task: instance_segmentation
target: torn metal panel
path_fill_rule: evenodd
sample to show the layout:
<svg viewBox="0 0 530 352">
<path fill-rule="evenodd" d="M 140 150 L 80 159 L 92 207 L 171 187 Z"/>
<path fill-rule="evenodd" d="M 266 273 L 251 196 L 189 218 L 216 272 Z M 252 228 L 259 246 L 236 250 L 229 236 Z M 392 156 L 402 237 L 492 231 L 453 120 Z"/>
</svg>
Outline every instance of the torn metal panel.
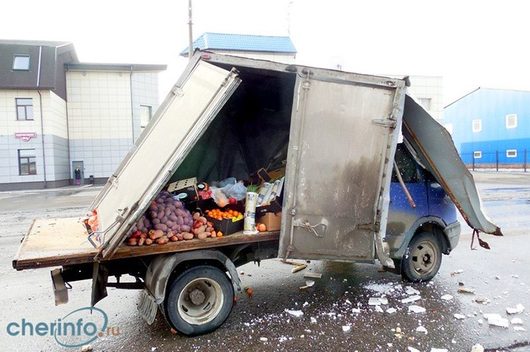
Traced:
<svg viewBox="0 0 530 352">
<path fill-rule="evenodd" d="M 417 156 L 421 162 L 434 176 L 454 203 L 470 227 L 483 232 L 496 235 L 502 235 L 501 229 L 490 221 L 482 211 L 480 199 L 472 176 L 465 166 L 460 157 L 447 130 L 432 118 L 414 99 L 406 95 L 403 119 L 403 136 L 415 150 Z"/>
</svg>

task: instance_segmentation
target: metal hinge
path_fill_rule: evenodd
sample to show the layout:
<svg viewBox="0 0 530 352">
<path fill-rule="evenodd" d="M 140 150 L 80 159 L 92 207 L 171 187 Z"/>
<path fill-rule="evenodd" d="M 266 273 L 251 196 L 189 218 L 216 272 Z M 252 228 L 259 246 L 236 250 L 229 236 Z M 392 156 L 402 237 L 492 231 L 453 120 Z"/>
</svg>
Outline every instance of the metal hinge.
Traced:
<svg viewBox="0 0 530 352">
<path fill-rule="evenodd" d="M 392 129 L 396 127 L 396 122 L 388 119 L 373 119 L 372 122 L 373 123 L 376 125 L 388 128 L 392 128 Z"/>
</svg>

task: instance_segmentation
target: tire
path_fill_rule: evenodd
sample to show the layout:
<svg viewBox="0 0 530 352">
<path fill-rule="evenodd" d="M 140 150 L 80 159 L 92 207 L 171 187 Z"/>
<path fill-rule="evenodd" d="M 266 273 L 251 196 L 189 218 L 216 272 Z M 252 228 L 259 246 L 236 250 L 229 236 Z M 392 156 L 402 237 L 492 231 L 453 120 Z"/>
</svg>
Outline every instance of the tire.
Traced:
<svg viewBox="0 0 530 352">
<path fill-rule="evenodd" d="M 413 237 L 409 244 L 405 253 L 401 261 L 401 274 L 403 279 L 412 282 L 421 282 L 430 281 L 437 273 L 441 265 L 442 257 L 441 245 L 439 240 L 432 232 L 421 232 Z"/>
<path fill-rule="evenodd" d="M 165 309 L 165 315 L 168 321 L 173 328 L 184 335 L 193 336 L 207 333 L 215 330 L 226 320 L 230 313 L 234 302 L 234 292 L 232 284 L 228 276 L 215 266 L 200 265 L 188 269 L 174 279 L 171 283 L 164 303 Z"/>
</svg>

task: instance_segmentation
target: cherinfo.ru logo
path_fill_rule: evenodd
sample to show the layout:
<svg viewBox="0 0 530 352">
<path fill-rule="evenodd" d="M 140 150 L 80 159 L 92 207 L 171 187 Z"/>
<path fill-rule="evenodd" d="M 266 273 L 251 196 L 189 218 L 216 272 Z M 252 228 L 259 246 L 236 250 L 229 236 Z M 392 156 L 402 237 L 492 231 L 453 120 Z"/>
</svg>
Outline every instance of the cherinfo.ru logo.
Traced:
<svg viewBox="0 0 530 352">
<path fill-rule="evenodd" d="M 6 329 L 7 334 L 13 337 L 36 336 L 53 336 L 59 345 L 65 347 L 79 347 L 91 343 L 99 337 L 120 335 L 120 331 L 118 327 L 110 327 L 108 324 L 108 315 L 102 310 L 95 307 L 84 307 L 73 311 L 62 318 L 49 322 L 39 321 L 33 321 L 23 318 L 19 321 L 13 321 L 7 324 Z"/>
</svg>

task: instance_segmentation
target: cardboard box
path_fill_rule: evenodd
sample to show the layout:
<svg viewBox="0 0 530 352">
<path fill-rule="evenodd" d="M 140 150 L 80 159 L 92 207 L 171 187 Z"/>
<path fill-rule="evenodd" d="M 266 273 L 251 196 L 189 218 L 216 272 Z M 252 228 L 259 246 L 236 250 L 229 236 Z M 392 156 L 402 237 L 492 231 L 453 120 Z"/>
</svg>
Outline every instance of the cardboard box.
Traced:
<svg viewBox="0 0 530 352">
<path fill-rule="evenodd" d="M 194 176 L 194 178 L 184 179 L 186 180 L 181 180 L 168 184 L 167 191 L 178 197 L 181 201 L 185 202 L 189 202 L 198 201 L 197 180 Z"/>
<path fill-rule="evenodd" d="M 275 213 L 270 212 L 266 213 L 262 216 L 256 219 L 256 223 L 262 223 L 266 225 L 267 229 L 267 231 L 279 231 L 281 227 L 281 214 L 280 212 L 276 213 Z"/>
</svg>

